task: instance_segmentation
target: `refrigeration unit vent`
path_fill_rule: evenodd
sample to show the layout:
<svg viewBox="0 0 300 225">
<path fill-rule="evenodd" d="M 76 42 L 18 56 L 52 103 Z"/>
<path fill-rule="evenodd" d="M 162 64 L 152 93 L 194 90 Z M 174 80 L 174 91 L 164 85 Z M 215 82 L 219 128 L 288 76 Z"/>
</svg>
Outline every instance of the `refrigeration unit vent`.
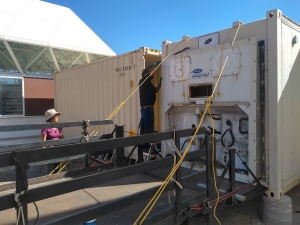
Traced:
<svg viewBox="0 0 300 225">
<path fill-rule="evenodd" d="M 186 56 L 186 57 L 178 59 L 175 59 L 170 62 L 170 80 L 173 82 L 187 80 L 190 78 L 190 69 L 191 61 L 190 57 Z"/>
<path fill-rule="evenodd" d="M 205 85 L 193 85 L 189 86 L 189 98 L 200 98 L 209 97 L 212 93 L 213 88 L 212 84 L 207 84 Z"/>
</svg>

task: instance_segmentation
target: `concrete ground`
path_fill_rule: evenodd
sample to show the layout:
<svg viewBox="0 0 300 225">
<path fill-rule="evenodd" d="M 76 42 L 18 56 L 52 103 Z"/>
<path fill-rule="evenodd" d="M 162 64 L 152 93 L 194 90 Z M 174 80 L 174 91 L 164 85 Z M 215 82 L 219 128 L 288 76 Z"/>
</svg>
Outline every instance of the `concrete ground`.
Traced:
<svg viewBox="0 0 300 225">
<path fill-rule="evenodd" d="M 262 197 L 258 197 L 245 204 L 223 208 L 217 215 L 218 218 L 222 225 L 263 225 L 262 220 Z M 293 210 L 293 225 L 300 225 L 300 213 L 296 213 L 295 211 L 300 211 L 300 184 L 286 194 L 292 198 Z M 195 215 L 191 220 L 191 225 L 205 225 L 208 223 L 199 215 Z M 44 174 L 44 167 L 40 166 L 38 170 Z M 2 183 L 4 177 L 2 175 Z M 7 178 L 8 173 L 5 177 Z"/>
<path fill-rule="evenodd" d="M 262 197 L 258 197 L 245 204 L 229 207 L 223 208 L 217 215 L 222 225 L 263 225 L 262 220 Z M 293 210 L 293 225 L 300 225 L 300 213 L 296 213 L 295 211 L 300 211 L 300 184 L 287 193 L 288 196 L 292 198 Z M 14 174 L 13 170 L 0 173 L 0 184 L 8 183 L 14 180 Z M 41 176 L 45 175 L 45 166 L 39 166 L 29 172 L 29 178 L 34 177 Z M 205 225 L 207 224 L 205 220 L 199 215 L 195 215 L 191 220 L 191 225 Z M 68 169 L 72 169 L 82 166 L 79 160 L 74 160 L 72 164 L 70 164 Z"/>
</svg>

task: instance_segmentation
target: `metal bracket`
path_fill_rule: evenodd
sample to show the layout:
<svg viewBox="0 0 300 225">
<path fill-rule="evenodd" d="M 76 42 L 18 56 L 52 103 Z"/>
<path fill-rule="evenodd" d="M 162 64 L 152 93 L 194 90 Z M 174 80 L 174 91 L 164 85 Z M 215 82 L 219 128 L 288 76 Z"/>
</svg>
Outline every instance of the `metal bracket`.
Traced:
<svg viewBox="0 0 300 225">
<path fill-rule="evenodd" d="M 203 199 L 202 205 L 203 205 L 205 209 L 210 209 L 213 207 L 209 205 L 209 199 L 208 198 L 204 200 Z"/>
<path fill-rule="evenodd" d="M 80 143 L 82 139 L 85 138 L 86 142 L 89 142 L 89 135 L 90 137 L 89 133 L 90 125 L 90 120 L 83 120 L 83 124 L 82 127 L 83 131 L 82 133 L 83 137 L 80 139 Z"/>
</svg>

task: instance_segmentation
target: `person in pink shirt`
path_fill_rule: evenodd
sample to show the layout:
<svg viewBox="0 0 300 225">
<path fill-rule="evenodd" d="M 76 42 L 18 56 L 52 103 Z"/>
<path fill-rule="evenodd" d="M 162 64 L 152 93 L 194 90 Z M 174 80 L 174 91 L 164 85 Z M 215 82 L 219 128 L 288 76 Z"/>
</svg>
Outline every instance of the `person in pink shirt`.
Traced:
<svg viewBox="0 0 300 225">
<path fill-rule="evenodd" d="M 51 140 L 58 140 L 63 138 L 63 132 L 61 127 L 56 127 L 58 128 L 45 128 L 41 130 L 42 141 Z M 52 123 L 56 123 L 58 122 L 58 118 L 61 114 L 61 112 L 56 112 L 56 110 L 54 109 L 50 109 L 45 112 L 46 120 L 46 122 Z M 55 172 L 56 169 L 60 163 L 52 163 L 46 165 L 46 172 L 47 174 Z"/>
<path fill-rule="evenodd" d="M 42 141 L 51 140 L 55 140 L 62 139 L 63 137 L 63 135 L 62 128 L 46 128 L 41 130 L 42 140 Z M 61 112 L 56 112 L 55 109 L 50 109 L 45 112 L 46 120 L 46 122 L 53 123 L 54 123 L 58 122 L 58 118 L 61 114 Z"/>
</svg>

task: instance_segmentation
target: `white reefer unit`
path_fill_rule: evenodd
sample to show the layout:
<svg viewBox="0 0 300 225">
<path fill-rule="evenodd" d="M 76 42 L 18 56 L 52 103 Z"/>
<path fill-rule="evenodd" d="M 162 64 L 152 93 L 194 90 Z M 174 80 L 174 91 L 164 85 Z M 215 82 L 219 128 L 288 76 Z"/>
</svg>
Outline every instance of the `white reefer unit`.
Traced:
<svg viewBox="0 0 300 225">
<path fill-rule="evenodd" d="M 121 126 L 125 125 L 125 132 L 124 136 L 128 136 L 131 133 L 137 133 L 140 120 L 139 89 L 133 95 L 132 93 L 137 89 L 141 76 L 142 70 L 149 67 L 155 63 L 161 61 L 161 52 L 156 50 L 149 49 L 148 47 L 143 47 L 138 50 L 112 57 L 108 57 L 92 63 L 75 67 L 59 72 L 54 76 L 55 82 L 55 109 L 62 112 L 60 118 L 60 122 L 88 120 L 104 120 L 123 102 L 132 94 L 129 99 L 112 119 L 114 124 Z M 72 137 L 81 136 L 82 128 L 66 128 L 64 131 L 65 136 Z M 114 129 L 114 125 L 106 125 L 99 128 L 99 134 L 110 133 Z M 154 108 L 156 116 L 155 129 L 160 131 L 160 125 L 158 113 L 159 111 L 159 105 L 155 104 Z M 157 85 L 160 77 L 160 67 L 154 73 L 153 85 Z M 157 99 L 161 97 L 158 94 Z"/>
<path fill-rule="evenodd" d="M 283 15 L 280 10 L 273 10 L 266 13 L 267 18 L 247 24 L 235 22 L 231 28 L 192 38 L 184 36 L 182 41 L 174 43 L 165 40 L 162 45 L 163 58 L 162 71 L 164 82 L 162 88 L 161 111 L 162 130 L 179 129 L 197 127 L 205 108 L 206 102 L 215 87 L 216 89 L 210 108 L 214 123 L 216 144 L 216 160 L 224 164 L 228 161 L 228 149 L 236 149 L 236 180 L 243 182 L 248 182 L 254 180 L 240 160 L 244 160 L 256 176 L 260 178 L 263 184 L 269 188 L 268 194 L 270 198 L 280 199 L 284 193 L 299 183 L 300 179 L 300 147 L 299 143 L 300 123 L 300 51 L 300 25 Z M 206 127 L 209 134 L 211 130 L 212 124 L 210 116 L 205 116 L 202 126 Z M 197 149 L 203 141 L 203 137 L 197 137 L 191 146 L 190 151 Z M 218 85 L 216 86 L 218 77 L 227 55 L 228 59 L 223 71 Z M 162 152 L 167 153 L 171 146 L 167 142 L 162 144 Z M 181 139 L 181 149 L 185 149 L 189 139 Z M 236 41 L 231 45 L 236 34 Z"/>
</svg>

